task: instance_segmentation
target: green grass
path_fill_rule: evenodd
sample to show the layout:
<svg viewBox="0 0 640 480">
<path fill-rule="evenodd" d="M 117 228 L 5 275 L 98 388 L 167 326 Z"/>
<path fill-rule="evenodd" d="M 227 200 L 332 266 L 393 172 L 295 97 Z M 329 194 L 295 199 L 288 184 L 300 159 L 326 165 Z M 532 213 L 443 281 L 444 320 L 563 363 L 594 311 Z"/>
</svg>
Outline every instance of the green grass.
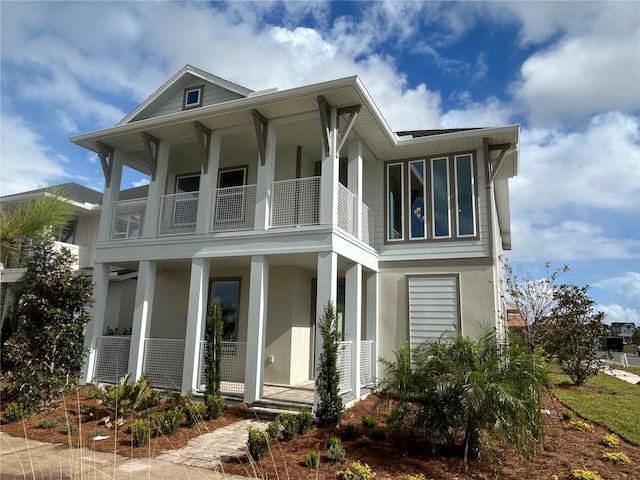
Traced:
<svg viewBox="0 0 640 480">
<path fill-rule="evenodd" d="M 565 405 L 587 420 L 603 425 L 627 441 L 636 445 L 640 445 L 640 403 L 640 386 L 629 383 L 606 374 L 601 374 L 590 379 L 584 388 L 567 389 L 556 387 L 561 383 L 570 383 L 566 376 L 551 373 L 550 378 L 554 395 Z"/>
</svg>

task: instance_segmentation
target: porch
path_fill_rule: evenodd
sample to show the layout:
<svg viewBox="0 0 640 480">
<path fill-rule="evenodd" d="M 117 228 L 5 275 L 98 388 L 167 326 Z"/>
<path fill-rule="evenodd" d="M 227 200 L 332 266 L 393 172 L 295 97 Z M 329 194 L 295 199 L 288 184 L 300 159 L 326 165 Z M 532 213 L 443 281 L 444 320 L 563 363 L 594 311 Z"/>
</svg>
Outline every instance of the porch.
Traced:
<svg viewBox="0 0 640 480">
<path fill-rule="evenodd" d="M 189 192 L 161 196 L 159 223 L 155 227 L 144 226 L 147 209 L 147 199 L 136 199 L 117 202 L 114 206 L 110 238 L 114 240 L 135 239 L 143 236 L 143 231 L 152 230 L 159 237 L 191 234 L 198 233 L 198 211 L 203 200 L 199 192 Z M 275 181 L 271 185 L 271 205 L 268 229 L 320 225 L 320 192 L 321 176 Z M 205 233 L 238 232 L 256 229 L 256 184 L 215 189 L 211 193 L 206 209 L 206 228 L 202 229 Z M 373 224 L 374 212 L 364 203 L 357 205 L 355 193 L 338 183 L 337 224 L 339 228 L 369 245 L 373 245 Z"/>
<path fill-rule="evenodd" d="M 143 371 L 154 387 L 171 390 L 181 390 L 185 356 L 185 341 L 180 339 L 146 338 L 144 342 Z M 115 383 L 128 372 L 129 358 L 131 347 L 131 336 L 99 336 L 97 342 L 95 367 L 92 377 L 95 381 L 106 383 Z M 227 397 L 242 399 L 244 394 L 247 346 L 245 342 L 223 341 L 221 393 Z M 262 400 L 284 401 L 313 404 L 314 396 L 314 381 L 310 381 L 294 385 L 286 385 L 264 384 Z M 351 392 L 352 341 L 342 341 L 339 346 L 338 369 L 340 376 L 339 393 L 348 397 Z M 371 387 L 374 383 L 373 340 L 362 340 L 360 344 L 359 375 L 361 388 Z M 201 342 L 197 358 L 198 386 L 195 392 L 201 394 L 205 391 L 206 377 L 204 357 L 205 353 L 205 342 Z"/>
</svg>

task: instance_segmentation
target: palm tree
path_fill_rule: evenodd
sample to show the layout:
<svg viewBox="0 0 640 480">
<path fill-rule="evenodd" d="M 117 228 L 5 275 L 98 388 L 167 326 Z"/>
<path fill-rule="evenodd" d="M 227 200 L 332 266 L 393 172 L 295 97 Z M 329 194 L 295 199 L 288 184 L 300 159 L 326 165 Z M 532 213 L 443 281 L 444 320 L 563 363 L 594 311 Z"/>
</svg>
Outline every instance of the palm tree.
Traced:
<svg viewBox="0 0 640 480">
<path fill-rule="evenodd" d="M 35 198 L 27 201 L 18 206 L 3 206 L 0 210 L 0 261 L 5 267 L 12 261 L 19 261 L 24 254 L 21 245 L 24 239 L 40 240 L 51 236 L 51 232 L 56 232 L 68 222 L 72 212 L 72 205 L 64 199 L 64 192 L 58 188 L 52 188 Z"/>
</svg>

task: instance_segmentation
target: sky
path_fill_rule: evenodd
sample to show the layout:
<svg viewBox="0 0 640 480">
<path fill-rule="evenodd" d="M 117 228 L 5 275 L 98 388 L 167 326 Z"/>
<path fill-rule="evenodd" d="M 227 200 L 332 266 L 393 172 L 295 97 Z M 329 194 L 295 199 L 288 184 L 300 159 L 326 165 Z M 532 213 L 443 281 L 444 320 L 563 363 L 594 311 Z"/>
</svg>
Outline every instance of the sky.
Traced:
<svg viewBox="0 0 640 480">
<path fill-rule="evenodd" d="M 608 321 L 640 321 L 640 1 L 505 2 L 268 2 L 13 2 L 0 0 L 0 196 L 72 181 L 102 191 L 105 183 L 97 156 L 68 142 L 70 136 L 113 126 L 187 63 L 253 90 L 289 88 L 358 74 L 393 131 L 521 124 L 520 170 L 510 183 L 513 250 L 506 253 L 511 266 L 539 279 L 545 276 L 545 261 L 553 268 L 571 267 L 558 281 L 591 286 L 589 292 Z M 124 188 L 146 183 L 147 179 L 129 172 L 124 177 Z"/>
</svg>

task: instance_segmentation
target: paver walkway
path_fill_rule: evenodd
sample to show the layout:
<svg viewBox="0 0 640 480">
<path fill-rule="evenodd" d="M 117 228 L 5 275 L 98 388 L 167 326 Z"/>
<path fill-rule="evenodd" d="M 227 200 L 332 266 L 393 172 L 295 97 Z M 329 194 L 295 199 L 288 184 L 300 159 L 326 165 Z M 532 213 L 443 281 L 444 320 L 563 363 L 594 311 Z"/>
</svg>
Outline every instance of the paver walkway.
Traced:
<svg viewBox="0 0 640 480">
<path fill-rule="evenodd" d="M 165 452 L 155 457 L 156 460 L 198 467 L 218 469 L 222 461 L 242 456 L 246 453 L 247 427 L 266 429 L 268 422 L 258 420 L 248 419 L 239 421 L 225 427 L 220 428 L 210 433 L 205 433 L 193 439 L 183 448 Z"/>
</svg>

